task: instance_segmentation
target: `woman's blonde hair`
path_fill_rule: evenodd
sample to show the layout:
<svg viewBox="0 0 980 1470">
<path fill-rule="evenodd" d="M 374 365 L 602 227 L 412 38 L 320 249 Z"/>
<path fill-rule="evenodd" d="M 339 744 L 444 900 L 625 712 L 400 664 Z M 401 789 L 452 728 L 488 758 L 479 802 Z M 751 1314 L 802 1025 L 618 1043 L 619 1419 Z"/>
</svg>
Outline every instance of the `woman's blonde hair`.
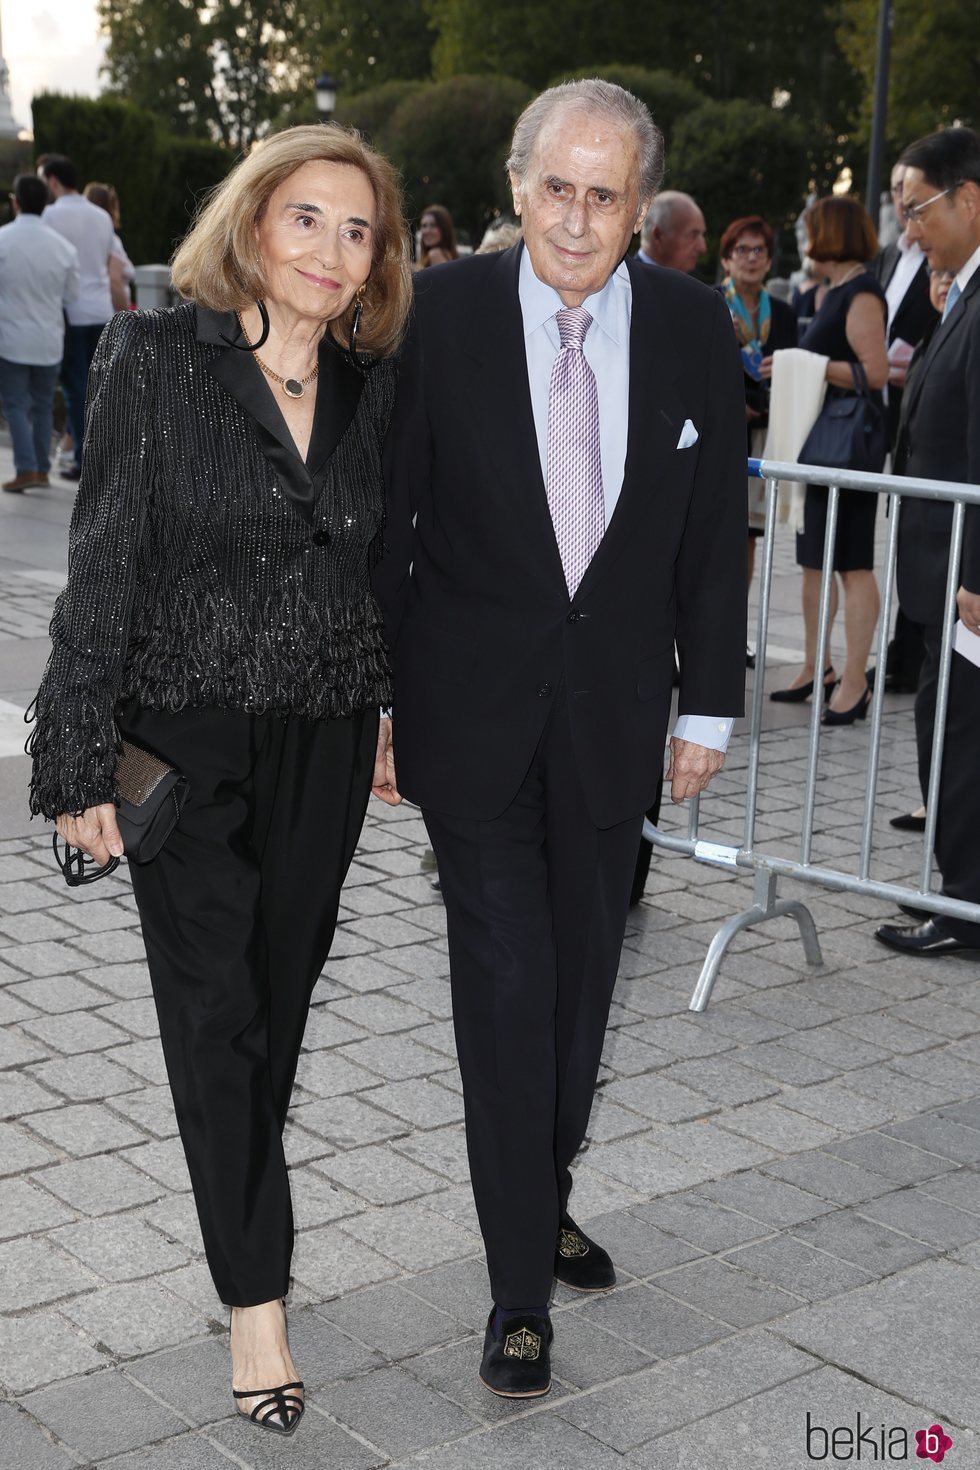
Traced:
<svg viewBox="0 0 980 1470">
<path fill-rule="evenodd" d="M 207 197 L 171 262 L 174 287 L 181 296 L 217 311 L 239 310 L 266 295 L 267 285 L 256 230 L 275 190 L 305 163 L 322 161 L 357 168 L 367 177 L 375 197 L 377 216 L 372 238 L 372 267 L 362 298 L 363 310 L 357 338 L 357 349 L 385 356 L 393 354 L 403 335 L 412 300 L 408 239 L 398 178 L 389 161 L 367 145 L 354 129 L 318 124 L 291 128 L 262 140 Z M 353 301 L 342 316 L 329 323 L 329 331 L 341 346 L 348 344 L 354 308 Z"/>
</svg>

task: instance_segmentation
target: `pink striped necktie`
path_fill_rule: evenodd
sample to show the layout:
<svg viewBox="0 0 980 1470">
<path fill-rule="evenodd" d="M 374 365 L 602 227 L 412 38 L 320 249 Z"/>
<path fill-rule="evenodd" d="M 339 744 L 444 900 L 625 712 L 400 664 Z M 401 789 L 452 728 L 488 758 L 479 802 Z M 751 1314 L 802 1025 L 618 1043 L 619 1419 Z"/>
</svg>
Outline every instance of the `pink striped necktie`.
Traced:
<svg viewBox="0 0 980 1470">
<path fill-rule="evenodd" d="M 549 396 L 547 462 L 547 498 L 570 597 L 573 597 L 605 531 L 605 517 L 600 448 L 598 398 L 595 376 L 583 353 L 584 338 L 594 320 L 588 311 L 581 307 L 561 309 L 556 314 L 561 344 L 553 365 Z"/>
</svg>

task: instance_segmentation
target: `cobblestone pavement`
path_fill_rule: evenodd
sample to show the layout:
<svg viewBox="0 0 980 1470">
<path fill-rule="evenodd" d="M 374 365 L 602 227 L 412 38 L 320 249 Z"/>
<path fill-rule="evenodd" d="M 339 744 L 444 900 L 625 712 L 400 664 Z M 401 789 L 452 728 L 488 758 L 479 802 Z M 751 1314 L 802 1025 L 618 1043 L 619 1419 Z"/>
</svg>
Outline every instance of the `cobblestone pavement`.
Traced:
<svg viewBox="0 0 980 1470">
<path fill-rule="evenodd" d="M 125 874 L 72 894 L 52 870 L 47 836 L 7 804 L 0 861 L 0 1463 L 8 1470 L 93 1466 L 130 1470 L 311 1466 L 508 1470 L 510 1466 L 792 1470 L 815 1459 L 916 1459 L 914 1433 L 940 1422 L 954 1442 L 946 1462 L 957 1470 L 979 1466 L 980 1384 L 980 964 L 963 957 L 923 963 L 890 956 L 871 936 L 886 904 L 809 890 L 825 964 L 809 969 L 793 925 L 784 920 L 739 937 L 704 1016 L 686 1010 L 705 949 L 720 921 L 751 901 L 747 877 L 659 856 L 629 927 L 588 1145 L 577 1168 L 573 1212 L 614 1253 L 621 1285 L 594 1299 L 556 1291 L 553 1394 L 528 1406 L 492 1398 L 476 1378 L 488 1296 L 467 1174 L 451 1022 L 443 906 L 421 867 L 426 835 L 417 811 L 373 806 L 345 893 L 338 938 L 314 998 L 287 1139 L 298 1227 L 290 1338 L 309 1391 L 309 1411 L 295 1438 L 285 1443 L 235 1420 L 228 1389 L 227 1318 L 210 1285 L 165 1081 L 134 903 Z M 0 697 L 22 710 L 45 653 L 36 629 L 62 564 L 69 497 L 54 488 L 37 503 L 0 507 Z M 858 725 L 826 737 L 815 860 L 848 863 L 856 851 L 868 732 Z M 760 832 L 765 844 L 790 851 L 798 823 L 807 710 L 769 708 Z M 886 718 L 877 873 L 899 879 L 914 870 L 918 851 L 886 818 L 916 802 L 909 699 L 893 699 Z M 736 838 L 746 752 L 738 740 L 717 790 L 702 805 L 705 831 Z M 790 546 L 780 546 L 774 635 L 787 650 L 799 636 Z M 25 760 L 11 753 L 0 767 L 23 786 Z"/>
</svg>

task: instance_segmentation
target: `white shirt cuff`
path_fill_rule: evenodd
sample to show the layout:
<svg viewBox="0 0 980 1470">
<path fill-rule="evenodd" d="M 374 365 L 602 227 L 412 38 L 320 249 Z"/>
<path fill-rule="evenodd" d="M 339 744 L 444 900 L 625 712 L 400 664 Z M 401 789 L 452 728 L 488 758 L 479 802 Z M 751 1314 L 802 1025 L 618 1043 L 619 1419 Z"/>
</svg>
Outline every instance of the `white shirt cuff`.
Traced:
<svg viewBox="0 0 980 1470">
<path fill-rule="evenodd" d="M 689 714 L 678 717 L 673 733 L 674 737 L 694 743 L 706 748 L 726 752 L 734 724 L 734 718 L 723 718 L 711 716 Z"/>
</svg>

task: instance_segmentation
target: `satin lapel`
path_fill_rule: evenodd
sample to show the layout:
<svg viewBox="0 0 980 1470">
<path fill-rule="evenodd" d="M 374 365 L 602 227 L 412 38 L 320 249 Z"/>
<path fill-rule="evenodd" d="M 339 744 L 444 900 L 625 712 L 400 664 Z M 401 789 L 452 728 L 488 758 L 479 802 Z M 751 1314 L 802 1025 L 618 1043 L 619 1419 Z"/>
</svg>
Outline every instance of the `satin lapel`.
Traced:
<svg viewBox="0 0 980 1470">
<path fill-rule="evenodd" d="M 266 380 L 251 353 L 225 344 L 238 336 L 237 323 L 233 313 L 217 313 L 198 307 L 198 340 L 212 343 L 222 349 L 207 365 L 207 370 L 214 380 L 237 401 L 249 416 L 263 454 L 275 472 L 289 501 L 308 524 L 313 522 L 314 491 L 312 476 L 299 456 L 293 439 Z M 318 394 L 317 417 L 320 417 Z"/>
<path fill-rule="evenodd" d="M 659 300 L 664 282 L 658 269 L 627 259 L 632 291 L 630 338 L 629 411 L 626 459 L 622 488 L 607 530 L 579 586 L 586 593 L 594 580 L 608 570 L 623 549 L 630 545 L 633 514 L 647 497 L 661 492 L 685 421 L 683 406 L 674 385 L 681 368 Z"/>
<path fill-rule="evenodd" d="M 498 254 L 493 272 L 459 331 L 465 334 L 462 354 L 468 361 L 468 389 L 475 419 L 483 426 L 476 439 L 494 467 L 496 482 L 502 493 L 512 496 L 511 511 L 517 524 L 523 522 L 547 549 L 549 572 L 566 584 L 547 500 L 532 409 L 523 323 L 519 294 L 519 274 L 523 245 Z"/>
<path fill-rule="evenodd" d="M 316 409 L 306 466 L 315 481 L 355 416 L 364 386 L 364 375 L 325 332 L 320 345 Z"/>
<path fill-rule="evenodd" d="M 903 399 L 901 421 L 906 424 L 910 419 L 923 388 L 925 378 L 950 340 L 954 338 L 970 312 L 977 309 L 980 280 L 980 271 L 974 273 L 958 305 L 944 323 L 940 322 L 935 331 L 925 354 L 916 372 L 909 390 Z"/>
</svg>

